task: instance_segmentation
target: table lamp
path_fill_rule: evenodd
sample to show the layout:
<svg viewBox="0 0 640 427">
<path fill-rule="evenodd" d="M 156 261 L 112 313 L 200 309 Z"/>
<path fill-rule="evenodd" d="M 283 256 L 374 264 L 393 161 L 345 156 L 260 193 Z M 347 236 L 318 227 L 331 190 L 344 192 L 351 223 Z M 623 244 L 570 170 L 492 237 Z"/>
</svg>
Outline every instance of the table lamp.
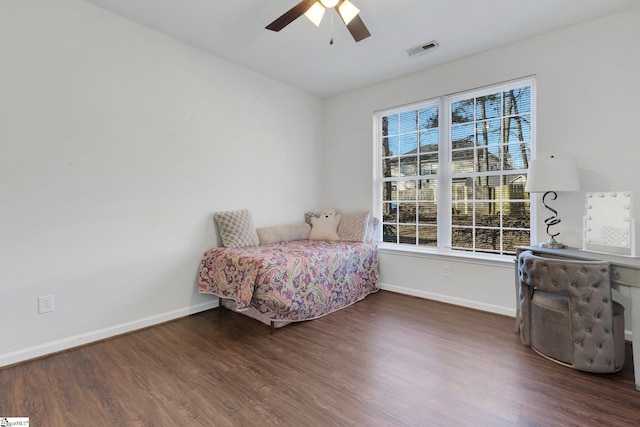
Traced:
<svg viewBox="0 0 640 427">
<path fill-rule="evenodd" d="M 561 221 L 557 214 L 557 211 L 549 206 L 546 199 L 551 196 L 553 201 L 557 199 L 557 192 L 566 192 L 579 191 L 580 188 L 578 171 L 575 159 L 569 158 L 556 158 L 552 156 L 546 159 L 530 160 L 525 191 L 532 193 L 544 193 L 542 199 L 544 206 L 553 214 L 544 221 L 546 225 L 546 232 L 549 237 L 549 240 L 540 244 L 541 247 L 559 249 L 567 246 L 556 241 L 555 237 L 561 233 L 551 234 L 549 230 L 551 226 L 559 224 Z"/>
</svg>

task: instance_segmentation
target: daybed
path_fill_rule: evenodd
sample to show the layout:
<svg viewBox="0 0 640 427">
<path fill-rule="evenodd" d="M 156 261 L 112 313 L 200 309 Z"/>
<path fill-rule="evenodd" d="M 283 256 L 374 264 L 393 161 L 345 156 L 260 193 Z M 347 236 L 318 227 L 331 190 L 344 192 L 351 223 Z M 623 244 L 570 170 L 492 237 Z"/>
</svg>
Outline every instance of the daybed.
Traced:
<svg viewBox="0 0 640 427">
<path fill-rule="evenodd" d="M 256 238 L 245 238 L 250 244 L 230 242 L 224 221 L 218 212 L 216 219 L 225 247 L 211 249 L 205 252 L 200 266 L 198 288 L 199 292 L 218 296 L 225 307 L 247 315 L 273 327 L 280 327 L 291 322 L 315 319 L 349 306 L 378 290 L 378 254 L 377 245 L 371 242 L 372 230 L 378 224 L 368 215 L 358 215 L 359 228 L 363 232 L 348 240 L 308 240 L 311 228 L 307 223 L 286 226 L 257 229 Z M 252 223 L 247 210 L 223 213 L 236 215 L 244 211 L 245 228 L 252 229 Z M 346 214 L 345 226 L 353 223 L 353 217 Z M 343 237 L 349 234 L 347 228 L 343 227 Z M 241 221 L 233 220 L 236 230 Z"/>
</svg>

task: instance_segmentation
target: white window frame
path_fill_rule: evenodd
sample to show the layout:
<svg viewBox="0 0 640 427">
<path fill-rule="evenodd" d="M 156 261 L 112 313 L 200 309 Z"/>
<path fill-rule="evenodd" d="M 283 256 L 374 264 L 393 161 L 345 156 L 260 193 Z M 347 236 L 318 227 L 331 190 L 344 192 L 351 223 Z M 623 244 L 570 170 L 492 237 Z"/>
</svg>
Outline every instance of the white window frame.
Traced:
<svg viewBox="0 0 640 427">
<path fill-rule="evenodd" d="M 513 256 L 509 254 L 502 255 L 482 252 L 464 251 L 452 249 L 451 244 L 452 221 L 451 214 L 451 185 L 453 178 L 453 174 L 451 161 L 450 132 L 451 127 L 450 118 L 451 105 L 457 101 L 525 86 L 531 86 L 531 142 L 530 160 L 535 159 L 536 143 L 536 80 L 534 76 L 524 78 L 457 93 L 446 95 L 414 103 L 377 111 L 374 114 L 374 133 L 373 186 L 374 194 L 372 211 L 376 217 L 382 219 L 382 191 L 383 187 L 382 166 L 382 117 L 393 114 L 431 106 L 435 104 L 439 104 L 439 164 L 437 174 L 430 175 L 429 179 L 437 179 L 437 214 L 438 222 L 437 227 L 438 247 L 421 246 L 416 244 L 391 243 L 382 241 L 382 227 L 379 227 L 376 239 L 381 249 L 386 249 L 430 254 L 458 256 L 468 258 L 492 259 L 503 261 L 507 260 L 512 261 Z M 534 197 L 530 197 L 530 222 L 529 226 L 530 238 L 536 235 L 536 209 Z M 473 172 L 474 177 L 482 174 L 479 172 Z M 523 170 L 514 170 L 514 174 Z"/>
</svg>

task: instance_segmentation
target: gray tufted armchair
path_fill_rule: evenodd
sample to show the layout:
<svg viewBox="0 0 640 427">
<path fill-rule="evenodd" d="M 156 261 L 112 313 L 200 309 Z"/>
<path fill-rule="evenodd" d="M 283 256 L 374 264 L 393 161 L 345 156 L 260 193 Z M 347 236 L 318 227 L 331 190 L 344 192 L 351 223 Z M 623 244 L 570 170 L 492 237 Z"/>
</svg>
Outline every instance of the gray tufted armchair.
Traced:
<svg viewBox="0 0 640 427">
<path fill-rule="evenodd" d="M 534 255 L 528 250 L 518 256 L 518 318 L 521 341 L 545 357 L 578 370 L 600 373 L 616 372 L 622 368 L 625 354 L 624 333 L 624 307 L 611 299 L 609 264 L 605 262 L 583 261 L 545 258 Z"/>
</svg>

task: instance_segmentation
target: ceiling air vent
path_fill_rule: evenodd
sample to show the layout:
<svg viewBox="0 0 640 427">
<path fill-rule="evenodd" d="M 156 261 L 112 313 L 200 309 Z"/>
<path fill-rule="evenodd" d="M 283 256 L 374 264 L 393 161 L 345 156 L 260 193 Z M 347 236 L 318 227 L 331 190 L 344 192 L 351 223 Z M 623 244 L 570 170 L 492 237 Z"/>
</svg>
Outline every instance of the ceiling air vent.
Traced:
<svg viewBox="0 0 640 427">
<path fill-rule="evenodd" d="M 407 51 L 409 58 L 412 58 L 426 53 L 433 50 L 434 49 L 438 46 L 437 42 L 435 40 L 420 45 L 407 50 Z"/>
</svg>

